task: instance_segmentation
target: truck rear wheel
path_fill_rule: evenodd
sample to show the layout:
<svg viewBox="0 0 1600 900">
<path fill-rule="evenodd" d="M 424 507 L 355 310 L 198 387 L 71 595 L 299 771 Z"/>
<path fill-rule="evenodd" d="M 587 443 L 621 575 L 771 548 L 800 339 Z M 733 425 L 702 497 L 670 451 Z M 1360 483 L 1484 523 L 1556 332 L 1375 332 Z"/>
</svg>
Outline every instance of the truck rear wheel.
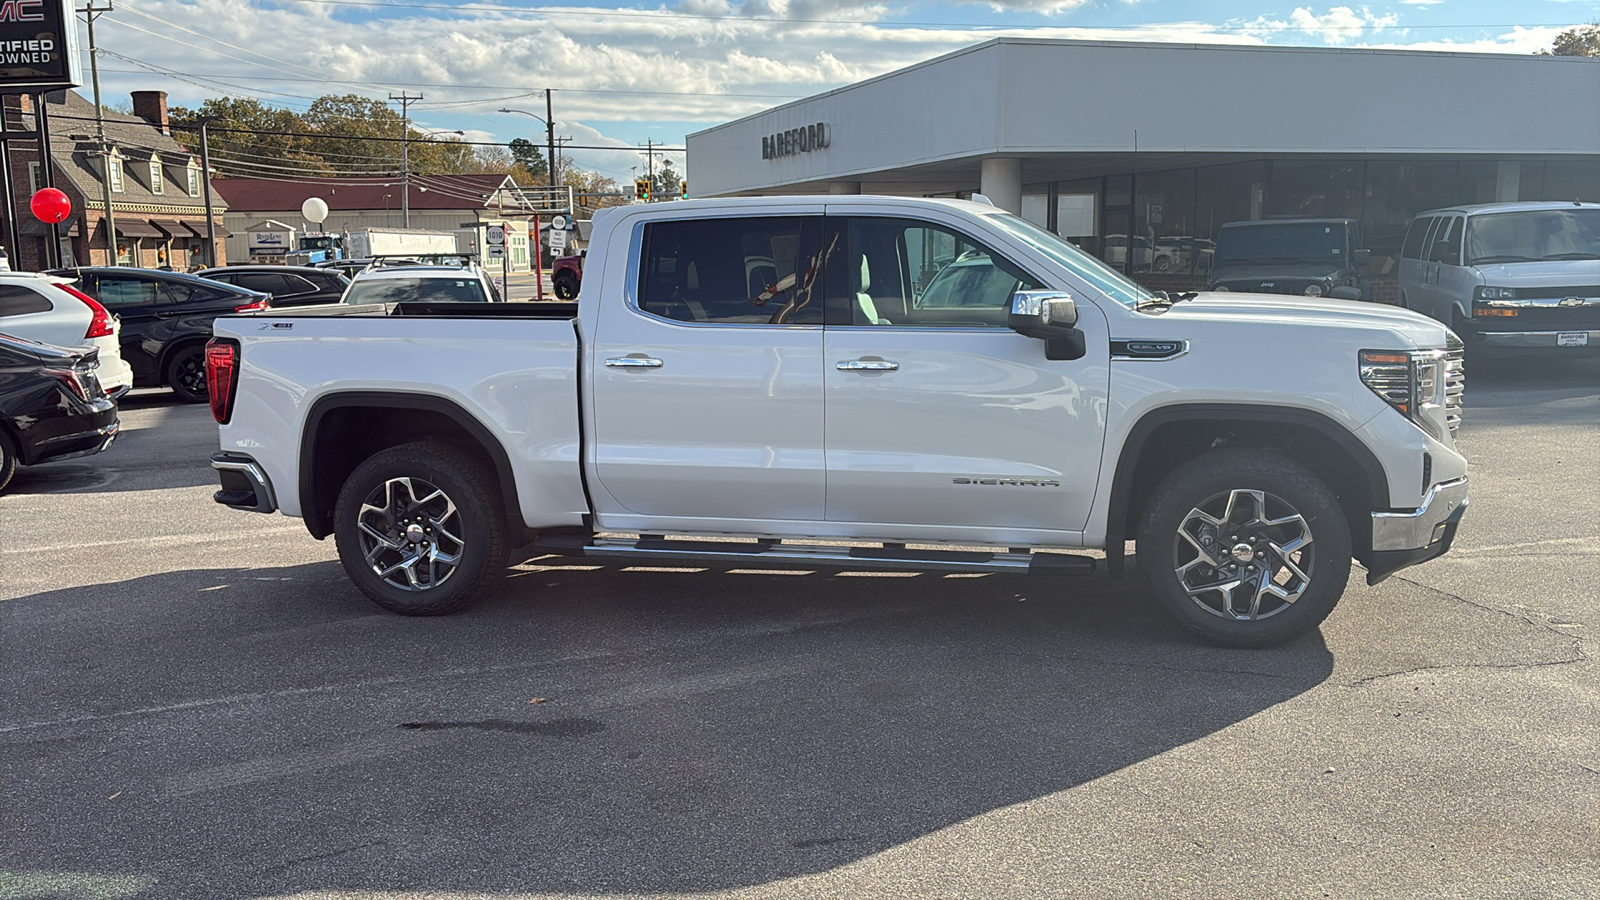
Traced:
<svg viewBox="0 0 1600 900">
<path fill-rule="evenodd" d="M 343 485 L 335 506 L 334 533 L 341 562 L 354 584 L 380 607 L 404 615 L 442 615 L 456 611 L 477 598 L 493 577 L 503 571 L 506 554 L 506 528 L 499 510 L 499 493 L 489 467 L 460 448 L 436 442 L 417 442 L 383 450 L 358 465 Z"/>
<path fill-rule="evenodd" d="M 1316 628 L 1331 612 L 1345 590 L 1351 566 L 1351 542 L 1348 525 L 1338 501 L 1324 483 L 1303 466 L 1273 450 L 1243 448 L 1215 450 L 1177 467 L 1161 482 L 1149 500 L 1137 535 L 1140 566 L 1165 610 L 1189 630 L 1216 644 L 1235 647 L 1264 647 L 1288 641 Z"/>
<path fill-rule="evenodd" d="M 553 278 L 553 289 L 557 298 L 564 301 L 573 299 L 577 296 L 579 289 L 579 282 L 569 274 L 564 273 Z"/>
</svg>

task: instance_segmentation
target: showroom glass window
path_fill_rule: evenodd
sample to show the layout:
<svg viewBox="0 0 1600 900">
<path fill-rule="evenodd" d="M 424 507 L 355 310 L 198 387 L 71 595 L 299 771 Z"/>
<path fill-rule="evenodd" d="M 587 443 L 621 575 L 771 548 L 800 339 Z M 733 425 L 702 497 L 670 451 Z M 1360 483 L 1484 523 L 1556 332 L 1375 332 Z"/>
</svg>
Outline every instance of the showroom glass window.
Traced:
<svg viewBox="0 0 1600 900">
<path fill-rule="evenodd" d="M 1038 289 L 1039 283 L 1015 264 L 976 240 L 947 228 L 919 220 L 882 217 L 848 217 L 840 230 L 847 250 L 835 279 L 842 287 L 835 303 L 837 323 L 859 326 L 1006 328 L 1010 297 L 1019 289 Z"/>
<path fill-rule="evenodd" d="M 1136 273 L 1187 274 L 1195 267 L 1195 169 L 1187 168 L 1138 175 L 1135 182 L 1134 229 L 1138 239 L 1132 261 L 1132 271 Z"/>
<path fill-rule="evenodd" d="M 819 325 L 823 322 L 821 216 L 791 216 L 662 221 L 648 223 L 644 229 L 638 303 L 641 311 L 666 319 L 697 324 L 756 324 Z"/>
</svg>

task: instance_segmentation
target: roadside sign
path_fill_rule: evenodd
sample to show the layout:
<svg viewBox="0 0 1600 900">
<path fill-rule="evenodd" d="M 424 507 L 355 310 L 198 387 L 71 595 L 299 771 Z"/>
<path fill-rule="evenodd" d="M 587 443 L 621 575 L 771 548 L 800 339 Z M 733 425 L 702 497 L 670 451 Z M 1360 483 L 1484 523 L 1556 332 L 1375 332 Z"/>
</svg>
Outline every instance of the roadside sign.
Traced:
<svg viewBox="0 0 1600 900">
<path fill-rule="evenodd" d="M 549 234 L 549 247 L 552 252 L 556 252 L 564 250 L 567 245 L 567 232 L 563 230 L 552 230 Z"/>
<path fill-rule="evenodd" d="M 565 231 L 567 227 L 567 220 L 565 216 L 559 215 L 551 217 L 550 224 L 552 229 L 558 231 Z"/>
<path fill-rule="evenodd" d="M 505 249 L 503 245 L 497 245 L 491 244 L 487 249 L 489 258 L 494 259 L 504 258 L 505 254 Z"/>
<path fill-rule="evenodd" d="M 490 276 L 497 292 L 502 299 L 508 299 L 506 295 L 506 289 L 505 278 L 502 276 Z"/>
<path fill-rule="evenodd" d="M 486 230 L 486 242 L 493 247 L 502 246 L 505 242 L 505 230 L 504 226 L 498 225 L 489 225 Z"/>
</svg>

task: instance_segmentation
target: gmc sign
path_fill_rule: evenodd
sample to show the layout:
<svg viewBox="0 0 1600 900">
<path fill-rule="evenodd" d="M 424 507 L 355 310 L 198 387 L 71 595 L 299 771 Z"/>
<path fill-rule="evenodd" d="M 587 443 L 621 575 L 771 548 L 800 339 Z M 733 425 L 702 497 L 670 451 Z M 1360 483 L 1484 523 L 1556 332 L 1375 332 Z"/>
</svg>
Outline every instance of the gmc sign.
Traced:
<svg viewBox="0 0 1600 900">
<path fill-rule="evenodd" d="M 81 83 L 81 73 L 76 56 L 76 20 L 73 7 L 62 0 L 0 0 L 0 93 L 43 93 L 75 87 Z"/>
</svg>

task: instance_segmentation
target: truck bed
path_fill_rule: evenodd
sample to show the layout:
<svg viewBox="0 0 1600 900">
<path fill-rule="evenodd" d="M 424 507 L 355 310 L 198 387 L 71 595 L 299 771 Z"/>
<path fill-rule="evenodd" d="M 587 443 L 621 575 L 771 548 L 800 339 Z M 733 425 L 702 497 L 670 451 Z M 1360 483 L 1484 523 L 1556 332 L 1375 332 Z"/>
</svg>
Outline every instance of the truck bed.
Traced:
<svg viewBox="0 0 1600 900">
<path fill-rule="evenodd" d="M 336 303 L 298 307 L 274 308 L 239 315 L 269 318 L 302 317 L 421 317 L 466 319 L 489 318 L 555 320 L 571 320 L 576 318 L 579 306 L 574 302 L 406 302 L 394 304 L 348 304 Z"/>
</svg>

